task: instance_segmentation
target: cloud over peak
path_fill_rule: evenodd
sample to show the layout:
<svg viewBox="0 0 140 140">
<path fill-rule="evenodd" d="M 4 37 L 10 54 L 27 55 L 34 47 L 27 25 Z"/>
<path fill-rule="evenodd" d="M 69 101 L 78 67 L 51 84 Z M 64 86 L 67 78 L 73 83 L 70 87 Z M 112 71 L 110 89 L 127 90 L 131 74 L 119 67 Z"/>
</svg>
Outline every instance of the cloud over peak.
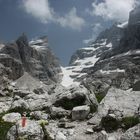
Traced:
<svg viewBox="0 0 140 140">
<path fill-rule="evenodd" d="M 68 27 L 74 30 L 78 30 L 80 31 L 85 24 L 85 22 L 83 18 L 78 16 L 77 13 L 77 9 L 74 7 L 67 13 L 63 16 L 59 16 L 49 4 L 49 0 L 22 0 L 23 8 L 26 12 L 42 22 L 42 23 L 46 24 L 50 22 L 56 23 L 63 27 Z"/>
<path fill-rule="evenodd" d="M 68 15 L 67 13 L 64 17 L 59 17 L 57 20 L 58 24 L 59 22 L 61 26 L 64 27 L 70 27 L 70 28 L 79 30 L 83 27 L 85 23 L 84 19 L 80 17 L 77 15 L 77 11 L 75 7 L 74 7 L 69 11 Z"/>
<path fill-rule="evenodd" d="M 50 20 L 52 19 L 53 15 L 53 9 L 51 9 L 49 5 L 48 0 L 24 0 L 22 1 L 24 10 L 29 14 L 30 14 L 41 21 L 42 22 L 46 23 Z"/>
<path fill-rule="evenodd" d="M 130 11 L 134 8 L 135 0 L 104 0 L 104 1 L 100 3 L 99 4 L 97 0 L 96 1 L 92 3 L 92 7 L 93 9 L 94 10 L 90 11 L 90 14 L 95 16 L 99 16 L 106 20 L 113 20 L 122 22 L 128 20 L 129 14 Z"/>
</svg>

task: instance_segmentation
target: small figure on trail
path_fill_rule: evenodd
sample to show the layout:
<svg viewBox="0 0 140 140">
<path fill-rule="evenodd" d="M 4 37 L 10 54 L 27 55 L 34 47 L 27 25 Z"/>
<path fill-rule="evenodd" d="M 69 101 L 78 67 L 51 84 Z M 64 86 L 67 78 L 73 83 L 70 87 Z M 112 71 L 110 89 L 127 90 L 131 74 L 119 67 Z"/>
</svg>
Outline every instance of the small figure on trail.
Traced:
<svg viewBox="0 0 140 140">
<path fill-rule="evenodd" d="M 26 112 L 23 113 L 22 122 L 22 127 L 25 127 L 26 123 Z"/>
</svg>

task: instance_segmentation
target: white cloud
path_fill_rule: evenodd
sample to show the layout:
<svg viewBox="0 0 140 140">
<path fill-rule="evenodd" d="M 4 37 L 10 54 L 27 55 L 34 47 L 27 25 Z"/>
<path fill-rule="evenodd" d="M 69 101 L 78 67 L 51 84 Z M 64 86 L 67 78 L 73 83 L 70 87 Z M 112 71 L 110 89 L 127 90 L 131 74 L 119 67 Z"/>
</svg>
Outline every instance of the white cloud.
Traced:
<svg viewBox="0 0 140 140">
<path fill-rule="evenodd" d="M 108 20 L 113 20 L 122 22 L 128 20 L 129 14 L 130 11 L 134 8 L 135 0 L 104 0 L 103 2 L 99 3 L 96 1 L 92 3 L 93 10 L 89 12 L 93 15 L 97 16 L 101 16 L 103 19 Z"/>
<path fill-rule="evenodd" d="M 80 17 L 77 15 L 77 11 L 75 7 L 71 9 L 70 12 L 63 17 L 59 17 L 57 20 L 58 24 L 59 22 L 61 26 L 64 27 L 69 27 L 73 29 L 79 30 L 83 27 L 85 23 L 84 19 Z"/>
<path fill-rule="evenodd" d="M 58 16 L 58 14 L 54 12 L 54 10 L 49 4 L 49 0 L 22 0 L 23 8 L 27 13 L 33 16 L 39 20 L 43 23 L 48 24 L 46 23 L 51 22 L 56 23 L 63 27 L 68 27 L 74 30 L 81 30 L 85 23 L 84 19 L 80 17 L 77 15 L 77 11 L 76 8 L 72 8 L 69 13 L 68 13 L 63 16 Z"/>
<path fill-rule="evenodd" d="M 50 8 L 48 1 L 49 0 L 23 0 L 23 7 L 25 11 L 29 14 L 30 14 L 41 21 L 41 22 L 46 23 L 51 20 L 52 20 L 53 16 L 53 10 L 54 9 Z"/>
</svg>

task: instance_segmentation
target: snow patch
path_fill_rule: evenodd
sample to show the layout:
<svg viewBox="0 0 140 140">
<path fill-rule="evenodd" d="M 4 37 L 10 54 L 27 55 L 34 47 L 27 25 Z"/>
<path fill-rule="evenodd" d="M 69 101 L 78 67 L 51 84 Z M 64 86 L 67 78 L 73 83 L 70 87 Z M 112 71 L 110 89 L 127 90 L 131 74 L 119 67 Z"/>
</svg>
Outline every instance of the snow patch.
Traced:
<svg viewBox="0 0 140 140">
<path fill-rule="evenodd" d="M 5 45 L 4 44 L 0 44 L 0 51 Z"/>
<path fill-rule="evenodd" d="M 74 79 L 73 79 L 69 76 L 73 74 L 72 70 L 67 70 L 67 67 L 61 67 L 63 76 L 61 84 L 66 87 L 68 87 L 73 84 L 79 85 L 79 83 L 78 82 L 74 82 Z"/>
<path fill-rule="evenodd" d="M 125 22 L 117 25 L 117 27 L 122 28 L 126 28 L 128 25 L 128 21 Z"/>
<path fill-rule="evenodd" d="M 74 84 L 78 85 L 81 83 L 79 82 L 75 82 L 74 80 L 75 78 L 79 78 L 87 74 L 85 73 L 81 73 L 81 72 L 84 68 L 88 68 L 94 66 L 96 62 L 97 62 L 99 58 L 98 58 L 95 56 L 91 57 L 90 57 L 82 59 L 76 61 L 77 64 L 78 62 L 78 65 L 74 66 L 65 67 L 61 67 L 63 76 L 61 84 L 66 87 L 67 87 Z M 87 63 L 90 63 L 88 66 Z M 71 77 L 76 77 L 74 78 Z"/>
<path fill-rule="evenodd" d="M 125 70 L 121 69 L 123 70 L 119 69 L 115 69 L 117 70 L 107 70 L 109 71 L 100 70 L 101 73 L 105 74 L 118 73 L 125 73 Z"/>
<path fill-rule="evenodd" d="M 92 47 L 88 47 L 86 48 L 82 48 L 82 50 L 89 50 L 94 51 L 98 49 L 93 47 Z"/>
<path fill-rule="evenodd" d="M 106 45 L 106 47 L 111 48 L 112 48 L 112 43 L 110 41 L 110 43 Z"/>
<path fill-rule="evenodd" d="M 85 58 L 84 59 L 76 60 L 75 63 L 79 63 L 80 66 L 84 68 L 90 67 L 95 65 L 96 61 L 97 62 L 99 58 L 95 57 L 97 56 L 95 54 L 94 56 Z M 87 63 L 90 63 L 88 66 Z"/>
<path fill-rule="evenodd" d="M 31 45 L 31 47 L 37 49 L 37 50 L 41 49 L 45 49 L 47 47 L 45 46 L 35 45 Z"/>
<path fill-rule="evenodd" d="M 29 42 L 30 45 L 34 45 L 39 43 L 43 43 L 43 40 L 39 39 L 37 40 L 33 40 Z"/>
</svg>

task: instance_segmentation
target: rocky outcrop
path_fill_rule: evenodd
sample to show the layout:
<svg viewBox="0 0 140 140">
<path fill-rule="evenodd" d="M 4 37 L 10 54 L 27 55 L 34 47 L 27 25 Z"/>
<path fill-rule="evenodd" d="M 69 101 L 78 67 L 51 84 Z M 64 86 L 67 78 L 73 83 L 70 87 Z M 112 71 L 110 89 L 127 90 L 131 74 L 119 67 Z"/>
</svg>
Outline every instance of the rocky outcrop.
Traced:
<svg viewBox="0 0 140 140">
<path fill-rule="evenodd" d="M 111 88 L 108 92 L 107 94 L 101 102 L 98 107 L 97 113 L 95 115 L 89 122 L 93 124 L 99 124 L 101 121 L 101 119 L 109 114 L 114 114 L 115 117 L 119 119 L 125 117 L 134 116 L 138 111 L 138 110 L 140 103 L 140 92 L 138 91 L 134 91 L 128 90 L 126 91 L 114 88 Z"/>
<path fill-rule="evenodd" d="M 88 105 L 94 106 L 96 107 L 98 103 L 97 102 L 95 95 L 91 93 L 83 86 L 74 86 L 74 85 L 70 87 L 64 91 L 63 91 L 58 94 L 57 93 L 56 99 L 54 103 L 54 104 L 56 107 L 59 106 L 63 107 L 65 109 L 72 110 L 73 108 L 74 107 L 87 104 Z"/>
<path fill-rule="evenodd" d="M 21 114 L 17 113 L 8 113 L 10 114 L 6 114 L 2 117 L 3 121 L 8 122 L 15 123 L 21 119 Z"/>
<path fill-rule="evenodd" d="M 132 88 L 135 83 L 140 80 L 139 79 L 140 73 L 139 74 L 140 66 L 139 62 L 140 56 L 140 51 L 139 53 L 140 45 L 140 37 L 139 39 L 140 31 L 140 23 L 139 25 L 140 13 L 139 6 L 137 6 L 131 13 L 130 11 L 130 15 L 128 23 L 122 23 L 124 24 L 117 23 L 115 24 L 110 28 L 100 33 L 96 40 L 90 43 L 88 47 L 80 49 L 75 52 L 71 58 L 69 67 L 67 67 L 67 70 L 73 82 L 77 82 L 81 83 L 82 80 L 84 84 L 87 88 L 88 87 L 94 91 L 95 92 L 93 93 L 106 95 L 107 92 L 110 86 L 112 86 L 125 90 Z"/>
<path fill-rule="evenodd" d="M 48 43 L 45 38 L 39 39 L 35 41 L 32 41 L 29 43 L 27 38 L 25 34 L 22 35 L 22 36 L 17 39 L 16 43 L 3 45 L 0 50 L 0 63 L 3 64 L 6 69 L 6 74 L 8 75 L 9 79 L 11 79 L 15 80 L 21 77 L 24 73 L 25 72 L 27 72 L 32 76 L 47 84 L 51 84 L 52 82 L 56 83 L 61 80 L 61 75 L 60 77 L 61 70 L 59 65 L 58 60 L 54 55 L 51 50 L 48 46 Z"/>
<path fill-rule="evenodd" d="M 22 127 L 22 125 L 21 120 L 17 122 L 17 124 L 12 127 L 9 131 L 7 135 L 7 140 L 16 140 L 17 138 L 20 139 L 27 139 L 29 138 L 31 140 L 43 140 L 43 135 L 44 137 L 43 131 L 41 127 L 37 122 L 29 120 L 28 119 L 25 127 Z"/>
<path fill-rule="evenodd" d="M 140 15 L 140 5 L 137 5 L 135 9 L 130 12 L 129 25 L 139 24 L 140 18 L 139 13 Z"/>
<path fill-rule="evenodd" d="M 61 71 L 57 58 L 54 55 L 51 50 L 48 46 L 48 43 L 45 38 L 34 41 L 31 41 L 29 44 L 25 35 L 24 35 L 20 37 L 16 42 L 18 46 L 20 51 L 19 51 L 23 65 L 24 65 L 25 71 L 29 72 L 32 76 L 37 78 L 42 81 L 48 83 L 51 81 L 49 80 L 56 82 L 60 80 L 60 78 L 59 74 Z"/>
<path fill-rule="evenodd" d="M 139 140 L 140 138 L 140 124 L 137 125 L 129 129 L 121 136 L 120 140 Z"/>
</svg>

